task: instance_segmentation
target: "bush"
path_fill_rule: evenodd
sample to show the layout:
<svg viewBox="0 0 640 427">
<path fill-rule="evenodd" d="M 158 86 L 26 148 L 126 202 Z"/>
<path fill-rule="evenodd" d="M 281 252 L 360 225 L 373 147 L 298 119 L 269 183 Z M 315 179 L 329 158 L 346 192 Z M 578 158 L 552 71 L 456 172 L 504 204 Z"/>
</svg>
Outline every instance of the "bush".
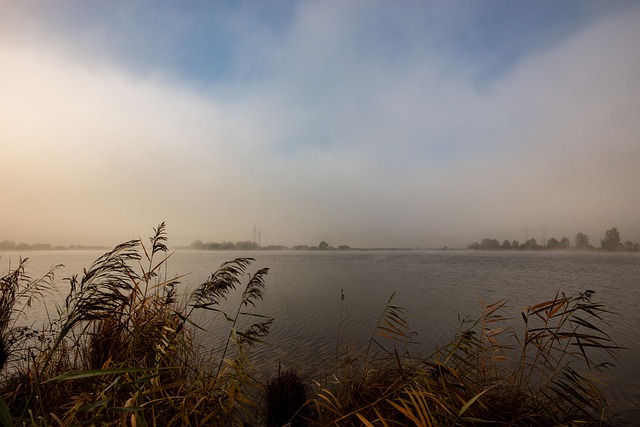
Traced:
<svg viewBox="0 0 640 427">
<path fill-rule="evenodd" d="M 301 424 L 303 419 L 308 415 L 306 408 L 308 396 L 308 387 L 303 379 L 299 376 L 295 370 L 290 370 L 283 372 L 279 372 L 277 376 L 268 380 L 265 386 L 266 403 L 267 411 L 267 426 L 280 426 L 290 423 L 294 425 Z"/>
</svg>

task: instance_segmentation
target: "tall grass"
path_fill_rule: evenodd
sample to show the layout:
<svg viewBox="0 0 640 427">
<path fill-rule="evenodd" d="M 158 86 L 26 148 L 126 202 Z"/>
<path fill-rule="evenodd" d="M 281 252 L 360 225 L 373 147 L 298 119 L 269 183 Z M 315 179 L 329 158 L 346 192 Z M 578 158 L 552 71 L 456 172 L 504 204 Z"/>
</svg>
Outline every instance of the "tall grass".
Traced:
<svg viewBox="0 0 640 427">
<path fill-rule="evenodd" d="M 251 407 L 256 384 L 248 357 L 252 345 L 268 333 L 271 318 L 257 317 L 245 331 L 237 329 L 239 319 L 252 316 L 251 311 L 241 311 L 261 300 L 267 268 L 248 275 L 251 258 L 239 258 L 225 263 L 185 298 L 179 301 L 179 278 L 168 278 L 161 273 L 170 255 L 166 246 L 165 223 L 155 229 L 148 246 L 137 240 L 122 243 L 99 258 L 79 276 L 69 278 L 69 291 L 63 304 L 40 334 L 40 339 L 28 349 L 31 357 L 13 361 L 10 368 L 2 371 L 0 413 L 4 424 L 26 425 L 33 423 L 45 425 L 105 424 L 160 425 L 240 424 L 257 412 Z M 204 357 L 194 339 L 196 313 L 203 311 L 218 313 L 230 322 L 228 337 L 217 345 L 223 350 Z M 23 287 L 24 262 L 3 278 L 3 303 L 11 307 L 3 312 L 2 327 L 20 315 L 23 309 L 12 295 L 38 295 L 40 288 L 33 285 Z M 243 293 L 236 312 L 225 313 L 220 304 L 234 291 Z"/>
<path fill-rule="evenodd" d="M 80 275 L 68 277 L 69 289 L 63 303 L 42 327 L 24 326 L 29 305 L 54 289 L 54 271 L 35 281 L 25 274 L 26 260 L 0 278 L 0 425 L 285 425 L 356 425 L 379 426 L 405 425 L 428 426 L 453 425 L 605 425 L 610 423 L 605 395 L 598 389 L 602 372 L 619 349 L 606 332 L 608 310 L 593 300 L 593 291 L 568 296 L 560 293 L 547 301 L 527 307 L 516 320 L 504 317 L 505 301 L 486 305 L 477 320 L 463 322 L 450 343 L 427 357 L 413 358 L 407 350 L 415 335 L 391 294 L 362 351 L 347 346 L 341 353 L 344 292 L 336 317 L 337 331 L 334 373 L 321 381 L 309 381 L 290 369 L 265 380 L 255 377 L 250 350 L 268 335 L 272 320 L 253 311 L 263 296 L 267 268 L 249 274 L 252 258 L 238 258 L 223 264 L 189 294 L 182 290 L 181 277 L 167 277 L 167 264 L 172 254 L 167 249 L 164 222 L 155 229 L 147 244 L 137 239 L 126 242 L 105 253 Z M 212 351 L 202 352 L 198 332 L 204 327 L 197 322 L 202 313 L 219 317 L 227 326 L 218 342 L 208 344 Z M 235 293 L 240 299 L 230 310 L 228 298 Z"/>
<path fill-rule="evenodd" d="M 18 325 L 27 321 L 26 311 L 35 303 L 42 302 L 43 296 L 53 290 L 54 268 L 44 276 L 35 280 L 26 274 L 25 269 L 29 259 L 20 259 L 15 269 L 9 268 L 9 272 L 0 277 L 0 372 L 9 363 L 16 359 L 24 358 L 25 342 L 37 335 L 38 331 L 33 330 L 30 326 Z"/>
<path fill-rule="evenodd" d="M 602 379 L 602 371 L 619 349 L 604 330 L 607 326 L 604 318 L 608 311 L 601 305 L 592 301 L 593 291 L 587 291 L 573 295 L 558 294 L 552 299 L 526 308 L 522 313 L 522 330 L 512 326 L 513 322 L 502 315 L 506 303 L 499 302 L 485 306 L 479 319 L 463 326 L 451 342 L 427 359 L 411 363 L 399 374 L 393 377 L 395 382 L 387 387 L 388 379 L 376 400 L 353 412 L 364 425 L 413 425 L 420 426 L 489 424 L 496 425 L 605 425 L 611 422 L 611 415 L 606 412 L 608 402 L 599 387 Z"/>
</svg>

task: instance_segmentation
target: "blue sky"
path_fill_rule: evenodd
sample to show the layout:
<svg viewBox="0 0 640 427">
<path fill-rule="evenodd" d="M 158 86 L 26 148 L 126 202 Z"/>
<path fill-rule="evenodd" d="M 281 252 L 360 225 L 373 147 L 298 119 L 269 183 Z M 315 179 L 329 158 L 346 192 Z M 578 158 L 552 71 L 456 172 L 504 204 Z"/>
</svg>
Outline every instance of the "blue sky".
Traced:
<svg viewBox="0 0 640 427">
<path fill-rule="evenodd" d="M 195 240 L 251 240 L 254 225 L 262 230 L 262 244 L 316 244 L 321 240 L 355 246 L 463 247 L 484 237 L 524 240 L 525 226 L 538 239 L 588 233 L 596 244 L 608 228 L 618 226 L 624 240 L 639 241 L 640 127 L 640 7 L 635 2 L 535 1 L 386 2 L 382 1 L 230 1 L 226 2 L 76 1 L 58 2 L 0 1 L 0 106 L 3 134 L 0 181 L 11 206 L 0 215 L 0 240 L 70 244 L 112 244 L 144 234 L 160 221 L 166 221 L 173 244 L 188 244 Z"/>
</svg>

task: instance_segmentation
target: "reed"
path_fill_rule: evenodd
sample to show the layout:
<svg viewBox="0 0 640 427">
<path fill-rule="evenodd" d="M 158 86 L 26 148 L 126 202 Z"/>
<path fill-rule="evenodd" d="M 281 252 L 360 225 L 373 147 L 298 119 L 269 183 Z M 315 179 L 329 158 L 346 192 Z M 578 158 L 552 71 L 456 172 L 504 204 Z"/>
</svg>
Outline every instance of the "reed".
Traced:
<svg viewBox="0 0 640 427">
<path fill-rule="evenodd" d="M 609 425 L 613 419 L 606 413 L 607 405 L 605 396 L 599 388 L 603 371 L 620 348 L 614 344 L 605 330 L 608 325 L 604 320 L 607 310 L 601 305 L 592 301 L 593 291 L 568 296 L 558 293 L 553 299 L 528 307 L 522 313 L 522 330 L 517 331 L 501 313 L 505 306 L 504 301 L 485 306 L 479 319 L 464 326 L 446 347 L 437 351 L 430 358 L 411 365 L 412 373 L 366 409 L 355 414 L 364 425 L 415 425 L 419 426 L 492 424 L 544 426 L 549 425 Z M 378 409 L 383 401 L 385 410 Z M 369 416 L 372 408 L 376 416 Z"/>
<path fill-rule="evenodd" d="M 322 381 L 309 381 L 290 369 L 266 380 L 255 377 L 250 350 L 264 341 L 273 320 L 254 311 L 262 299 L 268 268 L 249 273 L 253 258 L 238 258 L 222 264 L 209 278 L 187 294 L 181 291 L 181 277 L 167 277 L 166 266 L 172 254 L 167 249 L 164 222 L 155 229 L 146 246 L 141 240 L 129 240 L 98 258 L 87 270 L 68 279 L 69 293 L 44 327 L 24 326 L 29 305 L 54 290 L 54 270 L 34 281 L 25 273 L 26 259 L 0 277 L 0 426 L 21 425 L 307 425 L 426 426 L 487 424 L 496 425 L 612 425 L 606 399 L 598 387 L 602 372 L 620 349 L 607 334 L 609 311 L 595 301 L 592 290 L 568 296 L 558 292 L 552 299 L 527 307 L 516 320 L 505 317 L 506 303 L 501 301 L 484 306 L 477 320 L 461 322 L 459 331 L 448 344 L 427 357 L 415 358 L 407 349 L 415 334 L 391 295 L 363 348 L 348 347 L 341 354 L 341 331 L 345 321 L 343 291 L 336 321 L 338 326 L 334 372 Z M 203 353 L 198 333 L 204 327 L 197 322 L 201 313 L 218 317 L 226 326 L 211 350 Z M 238 304 L 229 308 L 229 297 L 238 296 Z"/>
<path fill-rule="evenodd" d="M 18 260 L 18 265 L 15 269 L 11 269 L 0 278 L 0 371 L 9 363 L 17 359 L 22 359 L 26 357 L 25 350 L 26 343 L 38 335 L 38 331 L 33 329 L 33 325 L 26 326 L 18 324 L 27 321 L 26 311 L 36 302 L 42 303 L 43 297 L 53 291 L 55 287 L 53 283 L 56 266 L 41 278 L 33 279 L 25 273 L 28 262 L 28 258 Z"/>
<path fill-rule="evenodd" d="M 261 299 L 267 268 L 250 275 L 247 270 L 253 259 L 239 258 L 225 263 L 187 297 L 185 302 L 178 302 L 179 277 L 170 279 L 161 273 L 171 255 L 166 246 L 165 224 L 155 228 L 148 247 L 138 240 L 125 242 L 97 259 L 82 275 L 69 278 L 69 292 L 46 328 L 39 332 L 40 340 L 27 349 L 31 357 L 14 361 L 1 372 L 0 419 L 3 425 L 59 425 L 94 424 L 168 425 L 235 424 L 247 421 L 258 385 L 253 376 L 249 356 L 250 347 L 268 333 L 271 320 L 240 309 L 253 306 Z M 10 343 L 9 350 L 13 349 L 15 341 L 6 340 L 8 325 L 25 310 L 18 297 L 29 294 L 37 296 L 43 282 L 29 282 L 24 286 L 24 263 L 2 278 L 2 303 L 11 306 L 1 321 L 3 343 Z M 217 344 L 222 351 L 204 357 L 194 339 L 198 324 L 194 321 L 200 311 L 213 311 L 229 321 L 228 337 Z M 220 306 L 231 292 L 241 292 L 241 301 L 234 313 L 226 313 Z M 238 320 L 246 317 L 254 319 L 246 329 L 240 330 Z"/>
<path fill-rule="evenodd" d="M 290 370 L 283 372 L 279 372 L 277 376 L 268 380 L 265 385 L 266 409 L 266 425 L 275 427 L 287 424 L 296 425 L 306 425 L 305 419 L 309 417 L 308 399 L 309 393 L 309 387 L 304 379 L 294 370 Z"/>
<path fill-rule="evenodd" d="M 316 389 L 309 403 L 313 408 L 316 419 L 307 421 L 317 425 L 348 425 L 359 424 L 358 416 L 375 414 L 388 406 L 386 398 L 394 390 L 403 384 L 411 369 L 403 360 L 408 357 L 405 346 L 412 340 L 414 333 L 402 316 L 402 308 L 393 304 L 395 292 L 389 298 L 376 323 L 372 330 L 364 352 L 358 355 L 355 350 L 347 351 L 335 372 L 325 384 L 315 383 Z M 400 345 L 400 354 L 397 350 Z"/>
</svg>

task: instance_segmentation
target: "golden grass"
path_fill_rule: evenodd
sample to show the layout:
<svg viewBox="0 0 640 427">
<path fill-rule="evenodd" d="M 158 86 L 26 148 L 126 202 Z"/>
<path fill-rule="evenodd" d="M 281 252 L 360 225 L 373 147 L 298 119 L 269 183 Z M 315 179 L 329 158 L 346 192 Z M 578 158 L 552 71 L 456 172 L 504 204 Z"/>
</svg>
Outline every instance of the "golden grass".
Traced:
<svg viewBox="0 0 640 427">
<path fill-rule="evenodd" d="M 162 273 L 171 255 L 166 248 L 165 224 L 158 225 L 147 246 L 136 240 L 125 242 L 96 260 L 82 275 L 69 278 L 70 289 L 64 303 L 42 331 L 18 326 L 31 302 L 53 288 L 53 272 L 35 281 L 25 274 L 25 260 L 0 279 L 0 425 L 271 425 L 364 425 L 368 426 L 515 425 L 608 425 L 606 397 L 599 390 L 597 376 L 619 349 L 607 335 L 606 309 L 595 302 L 591 291 L 569 296 L 559 293 L 548 300 L 524 309 L 521 320 L 504 318 L 505 302 L 486 305 L 476 322 L 464 322 L 449 344 L 425 358 L 414 359 L 405 351 L 414 334 L 391 295 L 362 354 L 339 355 L 342 313 L 336 321 L 338 327 L 334 373 L 322 383 L 308 381 L 289 370 L 263 382 L 254 377 L 250 349 L 267 335 L 272 321 L 252 311 L 262 298 L 267 268 L 248 274 L 252 258 L 239 258 L 225 263 L 181 302 L 177 299 L 180 278 L 167 278 Z M 228 322 L 228 334 L 209 355 L 202 355 L 196 337 L 198 312 L 219 315 Z M 240 302 L 231 313 L 223 311 L 222 304 L 232 292 L 239 292 Z"/>
<path fill-rule="evenodd" d="M 252 410 L 257 382 L 253 377 L 249 357 L 250 346 L 268 333 L 271 319 L 259 318 L 245 330 L 237 330 L 238 320 L 249 315 L 241 310 L 261 299 L 266 268 L 249 276 L 247 269 L 253 259 L 241 258 L 225 263 L 204 282 L 193 291 L 186 302 L 179 303 L 176 296 L 180 278 L 162 277 L 162 268 L 170 256 L 167 250 L 164 224 L 160 224 L 151 238 L 149 248 L 136 240 L 121 244 L 95 261 L 80 277 L 74 276 L 69 279 L 70 289 L 62 306 L 48 328 L 34 340 L 18 336 L 10 324 L 21 312 L 14 307 L 2 325 L 3 343 L 22 343 L 32 357 L 12 359 L 11 369 L 3 370 L 0 377 L 1 395 L 0 416 L 3 424 L 30 425 L 120 424 L 143 425 L 172 425 L 235 424 L 245 421 Z M 203 359 L 193 338 L 198 325 L 194 323 L 194 314 L 204 310 L 219 313 L 229 320 L 229 338 L 219 343 L 222 357 Z M 22 264 L 3 279 L 3 293 L 14 300 L 12 307 L 19 306 L 13 294 L 30 289 L 32 297 L 39 288 L 25 274 Z M 243 292 L 240 305 L 235 313 L 223 313 L 218 305 L 233 291 Z"/>
</svg>

